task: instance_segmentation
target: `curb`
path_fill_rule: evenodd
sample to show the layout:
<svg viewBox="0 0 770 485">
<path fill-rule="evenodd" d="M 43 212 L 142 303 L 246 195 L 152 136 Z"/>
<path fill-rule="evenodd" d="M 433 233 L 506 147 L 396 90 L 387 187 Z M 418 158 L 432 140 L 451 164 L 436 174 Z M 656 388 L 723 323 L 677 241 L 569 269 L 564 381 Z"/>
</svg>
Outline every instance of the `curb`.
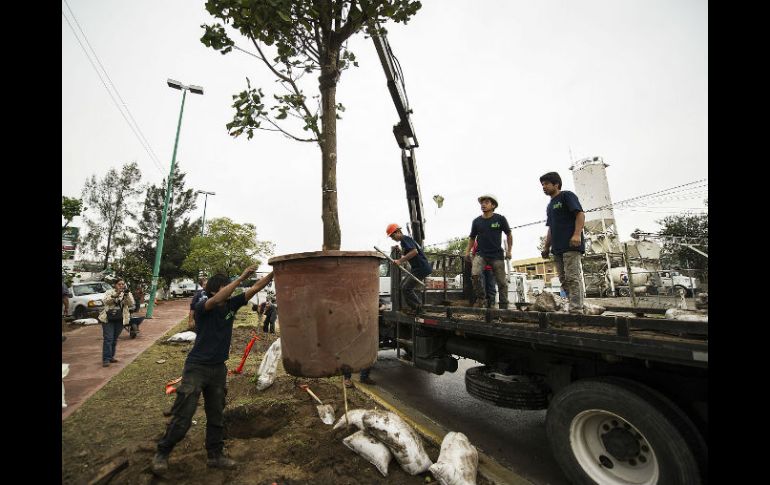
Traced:
<svg viewBox="0 0 770 485">
<path fill-rule="evenodd" d="M 356 382 L 355 387 L 378 403 L 384 408 L 397 414 L 420 433 L 424 438 L 430 441 L 440 448 L 443 438 L 447 434 L 448 430 L 417 410 L 399 401 L 395 396 L 381 389 L 375 390 L 370 386 Z M 495 485 L 534 485 L 532 482 L 508 469 L 489 456 L 479 450 L 478 454 L 479 460 L 478 473 Z M 399 402 L 399 407 L 394 406 L 393 402 Z"/>
</svg>

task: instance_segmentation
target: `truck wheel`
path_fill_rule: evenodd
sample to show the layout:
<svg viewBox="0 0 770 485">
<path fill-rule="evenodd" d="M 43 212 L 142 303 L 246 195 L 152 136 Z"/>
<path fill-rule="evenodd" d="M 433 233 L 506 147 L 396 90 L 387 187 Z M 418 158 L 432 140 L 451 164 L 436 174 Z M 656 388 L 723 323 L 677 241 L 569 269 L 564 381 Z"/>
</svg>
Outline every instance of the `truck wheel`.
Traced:
<svg viewBox="0 0 770 485">
<path fill-rule="evenodd" d="M 73 314 L 73 318 L 76 320 L 86 318 L 86 312 L 84 308 L 85 307 L 79 306 L 77 307 L 76 307 Z"/>
<path fill-rule="evenodd" d="M 622 288 L 618 288 L 618 295 L 622 297 L 628 297 L 630 296 L 630 292 L 629 288 L 625 287 L 620 287 Z"/>
<path fill-rule="evenodd" d="M 685 296 L 690 296 L 690 293 L 686 287 L 682 285 L 675 285 L 673 288 L 673 293 L 674 297 L 679 295 L 679 291 L 680 289 L 684 292 Z"/>
<path fill-rule="evenodd" d="M 467 369 L 465 376 L 466 391 L 471 395 L 479 399 L 491 402 L 499 406 L 517 409 L 525 409 L 532 410 L 545 409 L 547 405 L 548 387 L 540 376 L 514 375 L 506 375 L 496 372 L 492 368 L 484 366 Z"/>
<path fill-rule="evenodd" d="M 706 445 L 694 425 L 679 408 L 662 395 L 642 384 L 620 378 L 597 378 L 578 381 L 564 388 L 555 395 L 549 407 L 546 418 L 547 435 L 554 457 L 570 481 L 575 484 L 593 485 L 648 484 L 705 484 L 705 465 L 707 461 Z"/>
</svg>

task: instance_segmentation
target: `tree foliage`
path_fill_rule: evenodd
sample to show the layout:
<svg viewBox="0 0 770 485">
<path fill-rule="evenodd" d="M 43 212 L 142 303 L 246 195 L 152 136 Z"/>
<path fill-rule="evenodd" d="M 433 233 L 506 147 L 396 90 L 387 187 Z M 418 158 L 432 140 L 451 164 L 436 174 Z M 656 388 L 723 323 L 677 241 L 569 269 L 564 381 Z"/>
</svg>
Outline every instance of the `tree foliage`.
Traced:
<svg viewBox="0 0 770 485">
<path fill-rule="evenodd" d="M 94 253 L 103 254 L 103 268 L 107 268 L 116 247 L 125 246 L 130 240 L 127 230 L 127 224 L 135 209 L 135 199 L 141 192 L 140 182 L 141 178 L 141 173 L 136 162 L 125 163 L 119 171 L 112 167 L 103 178 L 98 180 L 95 174 L 87 179 L 82 194 L 82 200 L 89 206 L 93 219 L 84 215 L 84 222 L 87 229 L 87 234 L 84 238 L 85 246 Z"/>
<path fill-rule="evenodd" d="M 88 208 L 84 207 L 81 199 L 73 198 L 65 196 L 62 196 L 62 217 L 65 221 L 65 223 L 62 227 L 62 233 L 67 228 L 74 218 L 78 216 Z"/>
<path fill-rule="evenodd" d="M 238 274 L 251 264 L 262 264 L 260 258 L 272 255 L 274 250 L 274 243 L 267 241 L 258 241 L 256 227 L 252 224 L 239 224 L 226 217 L 213 219 L 207 224 L 208 230 L 205 236 L 197 236 L 192 239 L 190 252 L 182 265 L 183 270 L 192 273 L 201 270 L 208 274 L 221 273 L 230 276 Z"/>
<path fill-rule="evenodd" d="M 664 241 L 661 256 L 664 268 L 697 269 L 703 269 L 706 277 L 708 272 L 708 258 L 685 246 L 681 243 L 691 244 L 708 255 L 708 213 L 700 214 L 673 215 L 657 221 L 663 227 L 659 234 L 672 237 Z"/>
<path fill-rule="evenodd" d="M 465 250 L 467 247 L 468 241 L 468 237 L 457 237 L 448 241 L 445 248 L 441 248 L 433 247 L 425 249 L 426 254 L 445 254 L 464 255 Z"/>
<path fill-rule="evenodd" d="M 188 214 L 196 208 L 196 197 L 194 189 L 185 189 L 185 176 L 177 162 L 172 175 L 172 190 L 169 202 L 159 276 L 167 282 L 182 277 L 193 277 L 195 272 L 184 271 L 181 267 L 189 253 L 192 238 L 200 234 L 201 220 L 191 221 Z M 136 254 L 152 267 L 154 263 L 158 237 L 160 229 L 168 179 L 164 178 L 160 185 L 152 185 L 146 189 L 143 212 L 134 231 L 136 238 Z"/>
<path fill-rule="evenodd" d="M 142 292 L 151 284 L 152 269 L 142 257 L 135 252 L 129 252 L 116 261 L 115 268 L 116 275 L 124 279 L 130 290 L 135 293 Z"/>
<path fill-rule="evenodd" d="M 406 23 L 421 7 L 420 1 L 399 0 L 207 0 L 205 9 L 220 22 L 203 26 L 202 44 L 226 54 L 236 45 L 224 28 L 229 25 L 251 41 L 264 67 L 278 80 L 279 92 L 267 96 L 261 87 L 253 87 L 247 77 L 247 89 L 233 96 L 234 120 L 226 125 L 229 134 L 236 137 L 245 133 L 250 140 L 256 130 L 276 131 L 293 140 L 318 143 L 322 156 L 322 193 L 323 249 L 339 249 L 341 244 L 336 191 L 336 174 L 337 152 L 336 122 L 344 106 L 336 101 L 336 87 L 342 71 L 357 63 L 355 54 L 347 48 L 347 41 L 353 35 L 363 30 L 370 34 L 382 30 L 378 25 L 389 20 Z M 320 96 L 306 89 L 307 76 L 317 75 Z"/>
</svg>

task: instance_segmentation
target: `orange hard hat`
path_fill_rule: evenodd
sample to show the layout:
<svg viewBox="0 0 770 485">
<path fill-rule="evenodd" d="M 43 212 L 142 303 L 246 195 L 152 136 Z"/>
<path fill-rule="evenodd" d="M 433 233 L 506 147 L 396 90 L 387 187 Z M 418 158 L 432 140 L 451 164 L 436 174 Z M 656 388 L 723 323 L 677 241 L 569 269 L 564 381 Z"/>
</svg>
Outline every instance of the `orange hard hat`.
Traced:
<svg viewBox="0 0 770 485">
<path fill-rule="evenodd" d="M 386 234 L 387 236 L 391 236 L 394 232 L 401 229 L 401 228 L 398 224 L 392 223 L 387 226 L 386 230 Z"/>
</svg>

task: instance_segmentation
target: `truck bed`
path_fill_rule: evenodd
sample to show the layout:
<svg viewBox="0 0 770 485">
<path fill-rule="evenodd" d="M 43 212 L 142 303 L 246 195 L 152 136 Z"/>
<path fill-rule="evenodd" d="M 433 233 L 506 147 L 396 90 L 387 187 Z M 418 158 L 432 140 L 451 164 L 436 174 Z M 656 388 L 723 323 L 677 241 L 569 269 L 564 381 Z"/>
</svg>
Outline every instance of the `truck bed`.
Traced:
<svg viewBox="0 0 770 485">
<path fill-rule="evenodd" d="M 690 322 L 657 318 L 643 318 L 637 317 L 572 315 L 564 313 L 490 309 L 436 305 L 425 305 L 420 315 L 410 315 L 397 311 L 385 312 L 385 320 L 403 323 L 415 323 L 423 327 L 443 330 L 461 334 L 525 343 L 535 346 L 563 348 L 706 368 L 708 364 L 708 324 L 704 322 Z"/>
</svg>

